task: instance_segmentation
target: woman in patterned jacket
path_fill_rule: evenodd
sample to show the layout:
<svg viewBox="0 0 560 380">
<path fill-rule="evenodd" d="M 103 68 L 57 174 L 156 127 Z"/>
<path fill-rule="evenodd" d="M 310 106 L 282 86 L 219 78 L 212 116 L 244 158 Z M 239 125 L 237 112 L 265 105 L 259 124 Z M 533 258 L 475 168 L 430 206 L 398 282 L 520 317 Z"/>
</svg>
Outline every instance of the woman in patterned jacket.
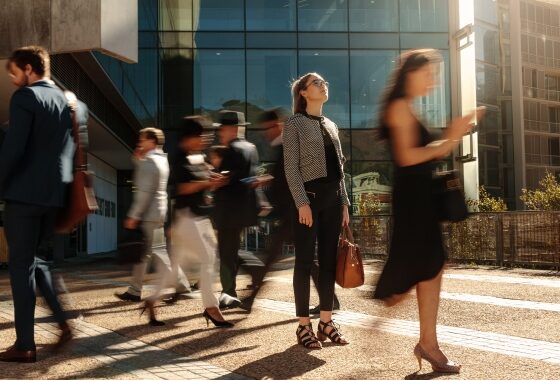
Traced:
<svg viewBox="0 0 560 380">
<path fill-rule="evenodd" d="M 294 288 L 296 308 L 299 324 L 296 332 L 298 343 L 309 349 L 320 349 L 323 341 L 329 338 L 332 342 L 343 345 L 350 343 L 341 333 L 338 325 L 332 321 L 337 247 L 341 226 L 349 224 L 349 201 L 344 184 L 343 157 L 336 124 L 322 114 L 322 106 L 328 99 L 328 83 L 318 73 L 307 73 L 292 83 L 293 115 L 286 120 L 283 134 L 285 174 L 297 211 L 297 221 L 294 228 L 296 258 L 294 272 Z M 309 317 L 310 275 L 315 253 L 316 241 L 318 246 L 319 274 L 320 321 L 315 336 Z"/>
</svg>

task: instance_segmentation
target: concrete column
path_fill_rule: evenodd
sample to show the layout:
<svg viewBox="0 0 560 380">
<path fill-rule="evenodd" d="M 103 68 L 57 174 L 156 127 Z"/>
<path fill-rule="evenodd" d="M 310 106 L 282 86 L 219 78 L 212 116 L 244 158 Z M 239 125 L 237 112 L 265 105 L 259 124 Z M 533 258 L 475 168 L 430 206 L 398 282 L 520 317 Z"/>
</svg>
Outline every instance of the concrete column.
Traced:
<svg viewBox="0 0 560 380">
<path fill-rule="evenodd" d="M 517 209 L 523 209 L 523 204 L 518 197 L 521 195 L 521 189 L 526 187 L 526 176 L 525 143 L 523 100 L 523 93 L 522 72 L 523 66 L 521 48 L 521 28 L 520 5 L 520 0 L 510 0 L 510 35 L 511 57 L 511 74 L 512 96 L 512 121 L 514 153 L 515 196 Z"/>
</svg>

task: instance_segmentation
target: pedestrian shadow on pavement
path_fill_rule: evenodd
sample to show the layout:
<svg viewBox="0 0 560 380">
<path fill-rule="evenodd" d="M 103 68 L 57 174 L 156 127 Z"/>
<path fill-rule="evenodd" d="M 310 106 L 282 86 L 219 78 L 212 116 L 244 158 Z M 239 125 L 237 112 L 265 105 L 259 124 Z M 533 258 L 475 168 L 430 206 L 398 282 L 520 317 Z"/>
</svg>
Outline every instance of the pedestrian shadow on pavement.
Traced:
<svg viewBox="0 0 560 380">
<path fill-rule="evenodd" d="M 458 374 L 450 373 L 441 373 L 435 372 L 420 374 L 419 375 L 417 371 L 413 373 L 408 375 L 404 377 L 404 380 L 426 380 L 435 379 L 440 377 L 457 376 L 458 376 Z"/>
<path fill-rule="evenodd" d="M 297 378 L 326 364 L 326 361 L 309 355 L 310 351 L 298 345 L 295 345 L 290 347 L 285 351 L 267 356 L 254 361 L 238 368 L 233 372 L 258 379 L 264 378 L 279 379 L 288 379 Z"/>
</svg>

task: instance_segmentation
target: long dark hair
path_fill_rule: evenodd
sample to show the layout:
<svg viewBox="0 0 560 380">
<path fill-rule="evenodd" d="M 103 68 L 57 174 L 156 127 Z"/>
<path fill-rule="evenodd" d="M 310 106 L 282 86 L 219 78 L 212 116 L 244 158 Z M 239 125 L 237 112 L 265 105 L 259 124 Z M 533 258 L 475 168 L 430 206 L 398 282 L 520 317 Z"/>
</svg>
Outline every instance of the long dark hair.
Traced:
<svg viewBox="0 0 560 380">
<path fill-rule="evenodd" d="M 381 109 L 379 115 L 379 128 L 378 137 L 381 139 L 387 139 L 389 136 L 389 130 L 386 121 L 386 115 L 389 105 L 396 100 L 407 96 L 406 89 L 408 74 L 418 70 L 429 64 L 438 63 L 442 61 L 441 55 L 435 49 L 420 49 L 407 51 L 401 54 L 399 58 L 399 63 L 392 72 L 381 101 Z"/>
<path fill-rule="evenodd" d="M 307 81 L 311 77 L 316 77 L 323 80 L 322 76 L 315 72 L 311 72 L 301 76 L 297 79 L 293 81 L 291 86 L 293 102 L 292 103 L 292 110 L 293 114 L 306 112 L 307 103 L 306 99 L 302 96 L 300 92 L 306 88 Z"/>
</svg>

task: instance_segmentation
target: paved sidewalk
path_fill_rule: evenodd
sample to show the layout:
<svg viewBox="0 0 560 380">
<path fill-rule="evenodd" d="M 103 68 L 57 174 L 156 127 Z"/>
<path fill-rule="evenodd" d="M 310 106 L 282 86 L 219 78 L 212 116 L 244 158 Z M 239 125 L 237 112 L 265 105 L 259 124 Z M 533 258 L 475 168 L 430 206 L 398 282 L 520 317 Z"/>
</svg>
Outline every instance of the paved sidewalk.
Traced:
<svg viewBox="0 0 560 380">
<path fill-rule="evenodd" d="M 247 378 L 215 366 L 208 363 L 184 357 L 158 347 L 149 345 L 141 341 L 121 336 L 108 329 L 80 320 L 74 320 L 72 324 L 76 336 L 71 349 L 74 352 L 98 361 L 111 368 L 117 373 L 132 375 L 140 379 L 166 379 L 170 380 L 181 379 L 209 379 L 232 380 L 246 380 Z M 35 333 L 54 342 L 60 333 L 56 323 L 48 322 L 40 322 L 35 324 Z M 0 317 L 9 321 L 13 321 L 13 303 L 9 301 L 0 302 Z M 48 310 L 42 307 L 36 307 L 36 319 L 48 318 L 50 314 Z M 39 350 L 39 355 L 43 354 Z"/>
</svg>

